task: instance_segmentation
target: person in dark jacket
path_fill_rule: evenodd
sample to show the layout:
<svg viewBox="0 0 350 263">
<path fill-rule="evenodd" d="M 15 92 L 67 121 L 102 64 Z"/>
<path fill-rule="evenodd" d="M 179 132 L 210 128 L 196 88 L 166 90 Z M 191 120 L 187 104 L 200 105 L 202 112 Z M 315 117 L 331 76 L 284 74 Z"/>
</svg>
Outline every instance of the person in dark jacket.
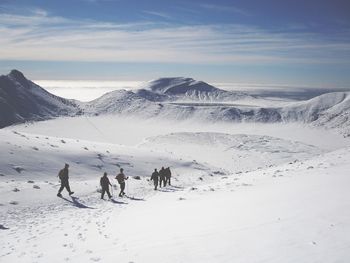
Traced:
<svg viewBox="0 0 350 263">
<path fill-rule="evenodd" d="M 110 200 L 112 198 L 112 194 L 111 196 L 109 189 L 109 186 L 113 186 L 112 185 L 109 180 L 107 176 L 107 175 L 106 171 L 103 176 L 102 176 L 100 180 L 100 184 L 102 188 L 101 197 L 101 199 L 104 199 L 104 195 L 106 192 Z"/>
<path fill-rule="evenodd" d="M 171 172 L 170 167 L 167 167 L 165 170 L 165 185 L 167 184 L 171 185 Z"/>
<path fill-rule="evenodd" d="M 154 188 L 155 186 L 154 190 L 157 190 L 158 184 L 159 173 L 158 173 L 157 169 L 155 169 L 151 176 L 151 179 L 149 180 L 152 180 L 154 184 Z"/>
<path fill-rule="evenodd" d="M 66 163 L 64 168 L 61 170 L 59 172 L 58 176 L 61 182 L 61 186 L 57 194 L 58 197 L 62 197 L 61 191 L 62 192 L 65 187 L 68 192 L 70 196 L 71 195 L 75 193 L 71 191 L 69 184 L 69 177 L 68 173 L 69 164 Z"/>
<path fill-rule="evenodd" d="M 119 197 L 123 197 L 125 194 L 124 189 L 125 191 L 125 180 L 129 179 L 127 178 L 123 172 L 123 167 L 122 169 L 121 167 L 120 172 L 116 177 L 115 180 L 116 178 L 119 184 L 121 189 L 119 195 Z"/>
<path fill-rule="evenodd" d="M 166 186 L 165 177 L 165 171 L 164 167 L 162 167 L 159 172 L 159 187 L 162 187 L 162 182 L 163 184 L 164 188 Z"/>
</svg>

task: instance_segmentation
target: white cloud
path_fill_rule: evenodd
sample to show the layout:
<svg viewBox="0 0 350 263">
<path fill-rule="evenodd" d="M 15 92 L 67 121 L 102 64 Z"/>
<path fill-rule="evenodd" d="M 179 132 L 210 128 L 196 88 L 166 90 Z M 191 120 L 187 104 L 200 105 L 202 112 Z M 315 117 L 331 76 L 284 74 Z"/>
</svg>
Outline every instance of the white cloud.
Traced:
<svg viewBox="0 0 350 263">
<path fill-rule="evenodd" d="M 220 64 L 228 63 L 233 64 L 300 63 L 349 63 L 349 42 L 345 41 L 323 39 L 320 35 L 308 33 L 287 33 L 273 32 L 250 26 L 236 25 L 206 25 L 182 26 L 166 23 L 143 22 L 120 24 L 116 23 L 79 20 L 73 20 L 61 17 L 49 16 L 45 10 L 37 10 L 26 16 L 22 15 L 0 14 L 0 57 L 4 60 L 38 60 L 61 61 L 96 61 L 131 62 L 159 62 L 205 64 L 209 63 Z"/>
<path fill-rule="evenodd" d="M 32 11 L 35 15 L 44 17 L 48 15 L 48 12 L 45 10 L 38 8 L 33 9 Z"/>
<path fill-rule="evenodd" d="M 162 12 L 154 11 L 144 10 L 143 13 L 148 14 L 154 16 L 160 17 L 166 19 L 172 19 L 172 18 L 169 14 Z"/>
<path fill-rule="evenodd" d="M 251 14 L 244 10 L 231 5 L 230 6 L 226 6 L 214 4 L 209 4 L 206 3 L 198 5 L 201 6 L 199 7 L 206 9 L 219 12 L 226 12 L 235 13 L 241 15 L 247 16 L 251 16 Z"/>
</svg>

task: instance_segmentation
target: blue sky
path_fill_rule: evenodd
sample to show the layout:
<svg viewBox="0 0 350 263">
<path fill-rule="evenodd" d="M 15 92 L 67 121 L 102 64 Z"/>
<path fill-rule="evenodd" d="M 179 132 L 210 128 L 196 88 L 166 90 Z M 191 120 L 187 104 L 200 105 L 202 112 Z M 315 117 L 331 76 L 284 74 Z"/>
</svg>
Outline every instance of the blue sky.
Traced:
<svg viewBox="0 0 350 263">
<path fill-rule="evenodd" d="M 211 82 L 233 82 L 345 87 L 350 86 L 350 1 L 344 0 L 292 0 L 198 1 L 179 1 L 155 0 L 151 1 L 131 0 L 62 0 L 58 1 L 36 0 L 0 0 L 0 71 L 2 75 L 13 68 L 17 68 L 33 79 L 83 79 L 146 80 L 168 76 L 187 76 Z"/>
</svg>

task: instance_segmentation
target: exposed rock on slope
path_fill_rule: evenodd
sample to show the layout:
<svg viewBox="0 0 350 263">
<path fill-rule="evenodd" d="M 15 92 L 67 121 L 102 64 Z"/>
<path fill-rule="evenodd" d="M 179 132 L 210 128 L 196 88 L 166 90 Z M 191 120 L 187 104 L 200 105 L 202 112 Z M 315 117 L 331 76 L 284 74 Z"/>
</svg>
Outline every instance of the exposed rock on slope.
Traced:
<svg viewBox="0 0 350 263">
<path fill-rule="evenodd" d="M 0 76 L 0 128 L 16 123 L 31 120 L 40 120 L 67 115 L 76 115 L 79 111 L 79 106 L 75 101 L 66 99 L 53 95 L 34 83 L 25 78 L 23 74 L 17 70 L 13 70 L 7 75 Z"/>
</svg>

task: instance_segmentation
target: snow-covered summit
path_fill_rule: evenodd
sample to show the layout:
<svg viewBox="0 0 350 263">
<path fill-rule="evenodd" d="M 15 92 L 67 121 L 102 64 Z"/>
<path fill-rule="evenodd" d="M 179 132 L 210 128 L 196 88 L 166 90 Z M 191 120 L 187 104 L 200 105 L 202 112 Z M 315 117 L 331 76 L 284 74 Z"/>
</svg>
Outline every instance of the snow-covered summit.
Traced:
<svg viewBox="0 0 350 263">
<path fill-rule="evenodd" d="M 28 88 L 30 87 L 29 82 L 23 74 L 23 73 L 15 69 L 14 69 L 7 75 L 8 77 L 8 78 L 19 83 L 23 86 Z"/>
<path fill-rule="evenodd" d="M 184 94 L 191 91 L 204 92 L 211 92 L 218 91 L 219 89 L 206 83 L 202 81 L 198 81 L 191 78 L 177 77 L 172 78 L 161 78 L 151 81 L 143 86 L 143 89 L 147 89 L 157 93 L 167 94 L 171 95 L 175 95 Z"/>
<path fill-rule="evenodd" d="M 152 101 L 210 101 L 214 102 L 225 101 L 232 101 L 246 97 L 250 97 L 249 95 L 239 92 L 231 92 L 219 89 L 205 82 L 196 80 L 191 78 L 179 77 L 175 77 L 173 78 L 160 78 L 149 82 L 141 86 L 139 90 L 136 91 L 136 93 L 145 98 Z"/>
<path fill-rule="evenodd" d="M 79 112 L 79 106 L 75 101 L 62 98 L 54 95 L 29 80 L 18 70 L 12 70 L 9 74 L 0 76 L 0 127 L 4 127 L 15 123 L 30 120 L 38 120 L 47 119 L 59 116 L 70 115 L 74 115 Z"/>
</svg>

